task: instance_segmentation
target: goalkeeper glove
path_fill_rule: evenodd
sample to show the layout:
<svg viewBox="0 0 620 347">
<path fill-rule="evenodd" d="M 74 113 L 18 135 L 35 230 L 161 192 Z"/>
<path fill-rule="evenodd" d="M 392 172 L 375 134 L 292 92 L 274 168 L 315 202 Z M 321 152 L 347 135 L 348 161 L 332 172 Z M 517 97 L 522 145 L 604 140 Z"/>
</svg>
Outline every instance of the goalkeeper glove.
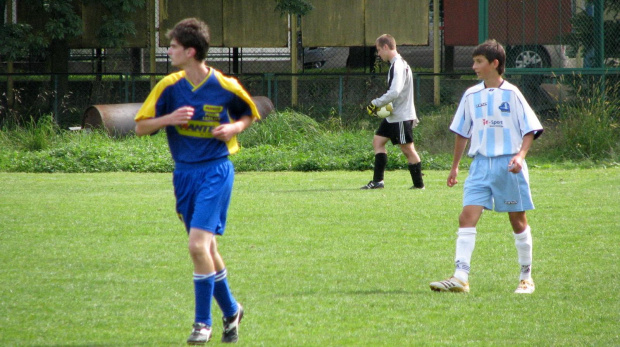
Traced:
<svg viewBox="0 0 620 347">
<path fill-rule="evenodd" d="M 366 108 L 367 111 L 370 116 L 376 115 L 376 111 L 378 110 L 377 106 L 376 106 L 372 103 L 370 103 Z"/>
</svg>

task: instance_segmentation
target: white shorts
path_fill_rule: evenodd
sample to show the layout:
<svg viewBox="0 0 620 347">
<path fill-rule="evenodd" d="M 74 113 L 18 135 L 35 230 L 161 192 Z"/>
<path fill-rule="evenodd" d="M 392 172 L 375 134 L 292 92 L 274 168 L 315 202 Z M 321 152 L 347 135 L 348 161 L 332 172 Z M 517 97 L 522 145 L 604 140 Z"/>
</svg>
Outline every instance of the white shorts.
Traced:
<svg viewBox="0 0 620 347">
<path fill-rule="evenodd" d="M 529 177 L 527 164 L 523 160 L 523 169 L 517 174 L 508 171 L 508 163 L 514 155 L 507 155 L 495 157 L 488 157 L 478 154 L 474 159 L 470 167 L 469 175 L 466 180 L 464 186 L 464 193 L 463 206 L 473 205 L 482 206 L 486 209 L 501 212 L 519 212 L 534 209 L 529 183 Z"/>
</svg>

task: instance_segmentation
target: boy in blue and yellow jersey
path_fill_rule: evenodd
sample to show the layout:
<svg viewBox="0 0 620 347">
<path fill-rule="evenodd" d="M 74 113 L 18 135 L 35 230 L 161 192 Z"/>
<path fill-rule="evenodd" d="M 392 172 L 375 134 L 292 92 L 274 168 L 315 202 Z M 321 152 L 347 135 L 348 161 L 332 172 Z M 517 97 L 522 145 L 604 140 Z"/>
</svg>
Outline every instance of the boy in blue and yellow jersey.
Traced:
<svg viewBox="0 0 620 347">
<path fill-rule="evenodd" d="M 476 48 L 473 53 L 473 68 L 482 82 L 470 88 L 464 93 L 450 128 L 456 135 L 453 164 L 446 184 L 451 187 L 457 184 L 458 165 L 469 139 L 470 145 L 468 155 L 474 158 L 464 185 L 463 209 L 459 218 L 459 228 L 457 234 L 455 264 L 456 269 L 453 276 L 446 280 L 430 283 L 431 289 L 435 291 L 469 292 L 469 276 L 471 258 L 474 248 L 477 231 L 476 226 L 484 209 L 507 212 L 512 228 L 520 266 L 519 284 L 514 293 L 529 294 L 534 292 L 535 286 L 531 276 L 532 254 L 532 241 L 531 230 L 526 217 L 526 211 L 534 209 L 530 190 L 528 168 L 525 161 L 526 155 L 532 143 L 543 131 L 542 125 L 518 88 L 502 78 L 506 56 L 504 48 L 494 40 L 488 40 Z"/>
<path fill-rule="evenodd" d="M 239 150 L 236 136 L 260 116 L 251 98 L 238 82 L 209 67 L 204 63 L 209 47 L 209 29 L 205 23 L 194 18 L 182 20 L 166 34 L 170 41 L 169 55 L 173 66 L 182 70 L 167 76 L 156 85 L 135 117 L 136 123 L 135 131 L 138 136 L 149 135 L 165 127 L 172 158 L 175 163 L 173 178 L 177 212 L 189 235 L 189 251 L 194 265 L 195 319 L 187 344 L 203 344 L 209 341 L 212 333 L 211 302 L 214 297 L 223 312 L 223 342 L 236 342 L 238 338 L 238 327 L 243 315 L 243 308 L 232 295 L 228 285 L 226 267 L 218 251 L 215 235 L 223 235 L 226 223 L 234 176 L 234 167 L 227 157 Z"/>
</svg>

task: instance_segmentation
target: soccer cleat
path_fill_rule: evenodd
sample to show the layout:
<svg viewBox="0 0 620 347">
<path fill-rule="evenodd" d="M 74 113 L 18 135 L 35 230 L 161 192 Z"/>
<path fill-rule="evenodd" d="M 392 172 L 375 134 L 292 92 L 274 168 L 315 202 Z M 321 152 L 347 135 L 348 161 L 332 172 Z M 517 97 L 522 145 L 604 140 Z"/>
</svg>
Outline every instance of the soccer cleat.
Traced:
<svg viewBox="0 0 620 347">
<path fill-rule="evenodd" d="M 468 283 L 465 283 L 455 277 L 450 278 L 442 281 L 435 282 L 431 282 L 430 285 L 431 290 L 441 292 L 447 292 L 445 291 L 454 292 L 466 292 L 466 293 L 470 291 Z"/>
<path fill-rule="evenodd" d="M 236 343 L 238 340 L 238 328 L 244 313 L 243 308 L 239 303 L 239 308 L 237 313 L 233 316 L 228 318 L 223 317 L 223 328 L 222 343 Z"/>
<path fill-rule="evenodd" d="M 360 188 L 360 189 L 364 190 L 367 189 L 380 189 L 384 188 L 384 182 L 382 181 L 379 182 L 371 181 L 368 184 Z"/>
<path fill-rule="evenodd" d="M 413 190 L 415 189 L 424 190 L 425 188 L 425 186 L 417 187 L 415 185 L 409 188 L 409 189 Z"/>
<path fill-rule="evenodd" d="M 515 293 L 520 294 L 532 294 L 535 290 L 535 285 L 532 279 L 528 279 L 530 280 L 521 280 L 516 290 L 515 289 Z"/>
<path fill-rule="evenodd" d="M 187 341 L 187 344 L 192 345 L 201 345 L 207 343 L 211 339 L 212 331 L 210 327 L 203 323 L 194 323 L 192 331 Z"/>
</svg>

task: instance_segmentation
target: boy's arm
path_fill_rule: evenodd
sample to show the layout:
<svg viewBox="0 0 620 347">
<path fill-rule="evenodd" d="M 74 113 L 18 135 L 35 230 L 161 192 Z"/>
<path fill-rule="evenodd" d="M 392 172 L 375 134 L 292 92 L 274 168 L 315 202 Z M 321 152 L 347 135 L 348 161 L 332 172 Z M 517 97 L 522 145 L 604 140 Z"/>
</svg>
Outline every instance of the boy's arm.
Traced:
<svg viewBox="0 0 620 347">
<path fill-rule="evenodd" d="M 535 132 L 530 132 L 524 136 L 520 151 L 509 161 L 508 171 L 514 173 L 519 173 L 522 169 L 523 161 L 525 158 L 534 139 Z"/>
<path fill-rule="evenodd" d="M 248 115 L 242 117 L 233 123 L 223 124 L 213 129 L 212 133 L 216 139 L 226 142 L 230 140 L 234 136 L 240 133 L 247 128 L 252 124 L 253 120 L 252 116 Z"/>
<path fill-rule="evenodd" d="M 390 85 L 388 91 L 381 96 L 371 101 L 371 103 L 379 108 L 388 104 L 397 98 L 400 94 L 404 88 L 405 83 L 406 69 L 400 62 L 395 62 L 394 70 L 394 74 Z"/>
<path fill-rule="evenodd" d="M 167 126 L 182 125 L 187 124 L 194 114 L 194 109 L 189 106 L 179 108 L 170 114 L 161 117 L 147 118 L 136 121 L 135 131 L 137 136 L 149 135 Z"/>
<path fill-rule="evenodd" d="M 457 184 L 458 182 L 456 178 L 458 174 L 458 170 L 459 164 L 467 144 L 468 138 L 462 136 L 456 133 L 453 162 L 451 169 L 448 177 L 447 182 L 448 187 L 451 187 Z"/>
</svg>

